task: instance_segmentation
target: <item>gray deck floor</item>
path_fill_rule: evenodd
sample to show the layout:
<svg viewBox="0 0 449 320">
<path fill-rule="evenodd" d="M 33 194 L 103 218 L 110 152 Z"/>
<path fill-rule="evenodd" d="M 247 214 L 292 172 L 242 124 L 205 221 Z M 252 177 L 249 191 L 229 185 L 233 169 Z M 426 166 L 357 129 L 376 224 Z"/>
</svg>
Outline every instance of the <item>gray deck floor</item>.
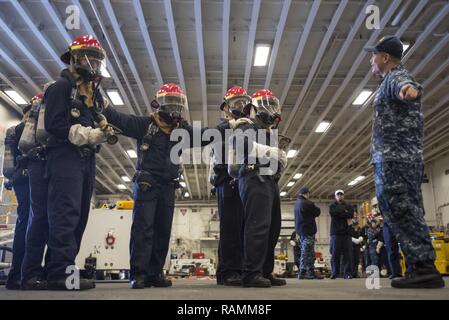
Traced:
<svg viewBox="0 0 449 320">
<path fill-rule="evenodd" d="M 449 278 L 445 277 L 446 289 L 395 289 L 390 287 L 388 279 L 381 279 L 381 288 L 376 290 L 368 290 L 365 285 L 365 279 L 358 279 L 346 280 L 340 279 L 334 280 L 326 279 L 322 280 L 302 281 L 295 279 L 287 279 L 287 286 L 262 289 L 217 286 L 213 280 L 185 279 L 174 280 L 172 288 L 148 288 L 141 290 L 131 290 L 127 283 L 98 283 L 96 289 L 79 292 L 33 291 L 14 291 L 6 290 L 4 286 L 0 286 L 0 300 L 41 299 L 45 300 L 50 299 L 91 300 L 118 299 L 122 300 L 127 299 L 198 300 L 213 300 L 217 299 L 230 300 L 248 300 L 305 299 L 319 300 L 340 299 L 360 300 L 381 299 L 439 299 L 449 300 Z"/>
</svg>

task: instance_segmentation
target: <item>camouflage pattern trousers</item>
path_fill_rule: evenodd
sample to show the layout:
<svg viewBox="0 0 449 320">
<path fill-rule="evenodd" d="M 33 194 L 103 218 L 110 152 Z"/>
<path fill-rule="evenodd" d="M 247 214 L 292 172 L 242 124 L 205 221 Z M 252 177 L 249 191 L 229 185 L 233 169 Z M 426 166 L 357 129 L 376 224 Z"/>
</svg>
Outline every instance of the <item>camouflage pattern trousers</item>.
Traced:
<svg viewBox="0 0 449 320">
<path fill-rule="evenodd" d="M 429 229 L 424 219 L 424 209 L 421 189 L 421 185 L 424 172 L 424 166 L 422 162 L 399 162 L 390 161 L 374 163 L 374 179 L 379 208 L 398 241 L 408 264 L 411 264 L 422 261 L 435 261 L 435 252 L 433 248 L 429 233 Z"/>
<path fill-rule="evenodd" d="M 300 264 L 300 273 L 304 273 L 308 271 L 311 272 L 315 271 L 314 270 L 315 254 L 314 248 L 315 242 L 315 237 L 313 236 L 303 235 L 305 236 L 300 236 L 300 245 L 301 249 Z"/>
</svg>

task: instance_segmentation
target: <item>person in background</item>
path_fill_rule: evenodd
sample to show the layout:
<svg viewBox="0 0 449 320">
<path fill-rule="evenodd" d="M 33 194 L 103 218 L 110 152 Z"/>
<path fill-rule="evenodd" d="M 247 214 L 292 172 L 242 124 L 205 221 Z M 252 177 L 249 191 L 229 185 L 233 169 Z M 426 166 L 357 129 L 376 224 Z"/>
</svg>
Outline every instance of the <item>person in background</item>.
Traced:
<svg viewBox="0 0 449 320">
<path fill-rule="evenodd" d="M 294 258 L 294 262 L 299 272 L 300 267 L 300 263 L 301 249 L 299 243 L 299 237 L 295 230 L 294 232 L 293 230 L 291 237 L 290 238 L 290 245 L 293 246 Z"/>
<path fill-rule="evenodd" d="M 315 252 L 314 248 L 315 242 L 315 236 L 317 232 L 317 227 L 315 219 L 320 215 L 321 211 L 310 199 L 310 190 L 306 187 L 302 187 L 299 192 L 298 198 L 296 201 L 294 210 L 295 214 L 295 229 L 300 238 L 301 255 L 298 279 L 322 279 L 324 278 L 314 272 Z"/>
<path fill-rule="evenodd" d="M 330 233 L 331 237 L 330 241 L 331 255 L 331 262 L 332 270 L 331 279 L 336 279 L 340 273 L 340 262 L 341 256 L 343 256 L 344 270 L 344 279 L 352 279 L 352 243 L 349 231 L 348 219 L 352 219 L 355 209 L 344 200 L 344 191 L 340 189 L 334 192 L 336 201 L 330 205 L 329 211 L 331 218 L 331 227 Z"/>
<path fill-rule="evenodd" d="M 27 225 L 30 213 L 30 202 L 29 179 L 27 169 L 27 158 L 18 150 L 18 144 L 23 131 L 32 106 L 30 105 L 23 107 L 23 117 L 21 122 L 17 125 L 8 129 L 5 138 L 5 147 L 9 149 L 13 158 L 13 162 L 14 168 L 11 167 L 10 174 L 6 173 L 4 167 L 4 175 L 8 180 L 5 184 L 5 188 L 10 190 L 13 189 L 18 203 L 12 252 L 12 261 L 11 268 L 5 286 L 9 290 L 21 290 L 21 267 L 25 253 L 26 245 L 25 247 Z"/>
<path fill-rule="evenodd" d="M 380 234 L 380 229 L 378 221 L 374 218 L 369 221 L 369 226 L 367 230 L 367 247 L 370 265 L 379 267 L 379 258 L 378 254 L 383 244 L 383 242 L 379 240 Z"/>
<path fill-rule="evenodd" d="M 353 259 L 352 270 L 352 274 L 353 278 L 358 278 L 358 267 L 360 263 L 360 257 L 361 249 L 363 242 L 362 229 L 357 218 L 353 218 L 352 223 L 350 227 L 350 232 L 352 243 Z"/>
</svg>

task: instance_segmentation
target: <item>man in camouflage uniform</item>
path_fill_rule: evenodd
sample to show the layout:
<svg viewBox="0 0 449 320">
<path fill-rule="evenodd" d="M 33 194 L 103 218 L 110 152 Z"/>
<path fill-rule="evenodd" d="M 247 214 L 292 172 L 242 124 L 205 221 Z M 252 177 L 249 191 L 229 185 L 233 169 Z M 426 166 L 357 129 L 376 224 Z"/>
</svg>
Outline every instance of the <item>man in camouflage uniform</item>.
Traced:
<svg viewBox="0 0 449 320">
<path fill-rule="evenodd" d="M 400 244 L 406 260 L 412 267 L 403 279 L 392 279 L 391 287 L 400 288 L 433 288 L 444 287 L 444 282 L 434 265 L 435 254 L 429 234 L 429 229 L 425 222 L 421 186 L 424 171 L 423 156 L 423 115 L 421 111 L 421 100 L 422 88 L 401 64 L 403 49 L 402 43 L 397 37 L 389 36 L 383 38 L 373 47 L 365 48 L 365 50 L 372 53 L 371 61 L 372 73 L 381 78 L 381 82 L 378 88 L 374 101 L 372 144 L 371 154 L 374 171 L 376 194 L 380 209 Z"/>
<path fill-rule="evenodd" d="M 295 212 L 295 229 L 300 238 L 301 255 L 300 256 L 300 265 L 298 279 L 323 279 L 323 277 L 314 272 L 315 254 L 315 236 L 317 232 L 316 218 L 320 215 L 321 211 L 310 199 L 310 190 L 306 187 L 302 187 L 299 192 L 298 197 L 295 203 L 294 214 Z"/>
</svg>

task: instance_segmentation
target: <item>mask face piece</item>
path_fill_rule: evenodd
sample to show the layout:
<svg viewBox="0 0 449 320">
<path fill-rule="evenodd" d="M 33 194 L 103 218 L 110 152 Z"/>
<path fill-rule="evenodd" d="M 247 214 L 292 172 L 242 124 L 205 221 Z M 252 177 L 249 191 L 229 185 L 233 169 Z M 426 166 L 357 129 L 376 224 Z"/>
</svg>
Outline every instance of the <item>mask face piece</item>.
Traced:
<svg viewBox="0 0 449 320">
<path fill-rule="evenodd" d="M 239 95 L 226 100 L 225 101 L 225 102 L 232 114 L 236 115 L 237 116 L 242 116 L 246 107 L 251 101 L 250 97 L 246 95 Z"/>
<path fill-rule="evenodd" d="M 101 71 L 100 73 L 101 65 L 101 60 L 93 56 L 86 53 L 84 55 L 77 53 L 74 57 L 74 64 L 75 70 L 81 77 L 85 82 L 95 81 L 101 77 Z"/>
<path fill-rule="evenodd" d="M 168 123 L 176 123 L 182 118 L 182 114 L 184 109 L 187 104 L 187 100 L 185 94 L 165 94 L 163 95 L 159 95 L 156 99 L 152 101 L 151 106 L 157 110 L 163 120 Z"/>
<path fill-rule="evenodd" d="M 253 99 L 253 104 L 256 108 L 258 117 L 265 123 L 271 125 L 278 125 L 281 120 L 280 113 L 281 115 L 281 109 L 279 104 L 279 100 L 273 96 L 260 96 Z"/>
</svg>

